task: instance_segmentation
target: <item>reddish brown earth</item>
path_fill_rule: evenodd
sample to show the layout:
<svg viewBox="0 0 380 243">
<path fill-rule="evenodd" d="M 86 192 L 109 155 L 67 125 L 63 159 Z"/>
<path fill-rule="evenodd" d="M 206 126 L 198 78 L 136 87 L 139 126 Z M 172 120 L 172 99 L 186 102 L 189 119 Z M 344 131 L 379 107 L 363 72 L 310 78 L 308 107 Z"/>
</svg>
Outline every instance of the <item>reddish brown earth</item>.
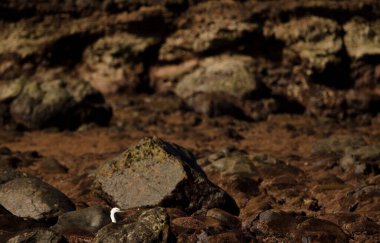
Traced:
<svg viewBox="0 0 380 243">
<path fill-rule="evenodd" d="M 169 216 L 171 221 L 162 227 L 159 236 L 162 241 L 198 242 L 380 242 L 380 2 L 376 0 L 303 1 L 289 0 L 270 1 L 260 0 L 157 0 L 54 1 L 50 3 L 39 1 L 2 0 L 0 4 L 0 161 L 1 173 L 11 168 L 36 176 L 66 194 L 76 206 L 77 211 L 92 205 L 116 206 L 97 195 L 93 187 L 94 176 L 101 166 L 145 137 L 158 137 L 170 143 L 175 143 L 193 152 L 209 179 L 231 195 L 240 209 L 239 217 L 217 208 L 206 208 L 189 215 L 177 208 L 154 208 L 148 213 Z M 56 223 L 48 214 L 40 223 L 15 217 L 16 213 L 0 206 L 0 242 L 29 227 L 44 226 L 43 232 Z M 65 233 L 65 238 L 72 242 L 89 242 L 100 239 L 92 235 Z M 132 209 L 125 218 L 135 222 L 127 227 L 137 226 L 140 209 Z M 0 187 L 0 198 L 9 201 L 2 189 L 12 178 L 5 178 Z M 12 229 L 12 219 L 23 223 Z"/>
<path fill-rule="evenodd" d="M 62 172 L 54 173 L 42 168 L 39 164 L 18 168 L 21 170 L 41 178 L 66 194 L 76 205 L 78 209 L 92 205 L 107 204 L 91 192 L 91 174 L 108 160 L 147 136 L 157 136 L 165 140 L 176 143 L 189 149 L 200 159 L 226 147 L 233 146 L 251 155 L 262 153 L 270 154 L 306 172 L 308 197 L 317 199 L 319 210 L 309 210 L 307 202 L 300 203 L 280 191 L 275 192 L 272 196 L 277 203 L 273 203 L 272 207 L 288 212 L 303 212 L 308 216 L 328 219 L 335 223 L 338 218 L 335 214 L 344 212 L 338 202 L 345 197 L 347 192 L 364 184 L 379 182 L 379 177 L 372 173 L 368 175 L 358 175 L 343 171 L 338 167 L 329 168 L 327 164 L 334 161 L 335 157 L 314 157 L 311 152 L 315 141 L 335 134 L 349 134 L 362 135 L 370 143 L 380 143 L 380 118 L 375 117 L 365 122 L 340 122 L 324 118 L 318 119 L 302 115 L 293 115 L 281 114 L 270 116 L 267 121 L 257 122 L 240 121 L 230 117 L 210 118 L 194 113 L 173 109 L 173 98 L 145 96 L 131 97 L 120 96 L 108 99 L 115 111 L 115 115 L 109 127 L 101 127 L 84 125 L 77 130 L 60 132 L 53 130 L 22 132 L 1 131 L 1 144 L 15 151 L 36 151 L 44 157 L 56 159 L 68 169 L 67 173 Z M 256 208 L 260 201 L 265 201 L 267 193 L 262 187 L 269 183 L 265 178 L 256 197 L 241 196 L 238 191 L 231 191 L 230 177 L 224 177 L 214 173 L 208 173 L 209 178 L 232 195 L 241 208 L 240 220 L 244 222 L 254 213 L 263 211 Z M 319 181 L 329 175 L 334 175 L 343 181 L 343 185 L 325 184 L 327 189 L 317 189 L 323 187 Z M 357 235 L 350 235 L 351 241 L 360 241 L 366 239 L 370 242 L 374 242 L 378 234 L 363 232 Z M 380 211 L 362 211 L 357 214 L 369 217 L 375 222 L 380 223 Z M 152 109 L 152 102 L 159 102 L 163 104 L 160 111 Z M 379 203 L 377 199 L 369 203 L 369 207 L 378 207 Z M 281 199 L 286 199 L 287 203 L 281 203 Z M 76 237 L 70 237 L 71 241 L 75 241 Z M 271 241 L 267 235 L 264 239 Z"/>
</svg>

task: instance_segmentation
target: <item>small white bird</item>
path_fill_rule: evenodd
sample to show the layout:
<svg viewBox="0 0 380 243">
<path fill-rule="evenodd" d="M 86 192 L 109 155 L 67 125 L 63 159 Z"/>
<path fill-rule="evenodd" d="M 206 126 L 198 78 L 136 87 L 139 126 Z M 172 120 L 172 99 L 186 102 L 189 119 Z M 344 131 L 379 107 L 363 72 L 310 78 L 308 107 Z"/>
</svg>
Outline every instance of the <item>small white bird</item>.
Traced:
<svg viewBox="0 0 380 243">
<path fill-rule="evenodd" d="M 124 212 L 119 208 L 115 207 L 111 209 L 110 214 L 111 219 L 112 223 L 116 223 L 117 222 L 115 216 L 115 214 L 119 212 Z"/>
</svg>

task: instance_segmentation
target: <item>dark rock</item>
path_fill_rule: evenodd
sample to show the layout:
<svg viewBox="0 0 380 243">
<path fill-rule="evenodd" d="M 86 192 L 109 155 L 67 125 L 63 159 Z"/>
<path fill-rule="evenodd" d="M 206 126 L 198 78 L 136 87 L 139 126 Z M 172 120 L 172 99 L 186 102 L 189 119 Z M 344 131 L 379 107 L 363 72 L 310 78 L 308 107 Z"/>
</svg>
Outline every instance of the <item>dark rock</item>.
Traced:
<svg viewBox="0 0 380 243">
<path fill-rule="evenodd" d="M 142 212 L 138 218 L 135 222 L 121 222 L 117 224 L 110 224 L 106 226 L 99 230 L 93 242 L 99 243 L 104 242 L 104 243 L 125 242 L 169 242 L 172 240 L 171 235 L 169 224 L 169 218 L 164 209 L 157 207 Z"/>
<path fill-rule="evenodd" d="M 14 232 L 17 232 L 32 228 L 39 227 L 41 227 L 48 226 L 42 222 L 38 222 L 35 220 L 31 219 L 27 219 L 15 216 L 7 210 L 1 206 L 0 207 L 0 231 L 3 230 L 10 233 L 14 234 Z M 1 240 L 1 236 L 0 239 L 3 243 L 6 240 Z"/>
<path fill-rule="evenodd" d="M 110 209 L 106 207 L 98 206 L 90 206 L 92 207 L 85 208 L 77 211 L 73 211 L 61 214 L 58 218 L 57 223 L 51 228 L 55 231 L 59 232 L 63 234 L 69 234 L 88 235 L 95 234 L 100 229 L 111 222 L 110 215 Z"/>
<path fill-rule="evenodd" d="M 16 178 L 5 183 L 0 186 L 0 204 L 13 214 L 20 217 L 30 218 L 38 220 L 47 220 L 56 217 L 62 213 L 74 210 L 75 208 L 74 204 L 60 191 L 36 178 Z"/>
<path fill-rule="evenodd" d="M 107 124 L 112 114 L 110 107 L 104 104 L 104 101 L 100 94 L 84 82 L 66 83 L 60 80 L 55 81 L 39 83 L 32 82 L 25 85 L 21 93 L 12 103 L 10 107 L 11 115 L 15 122 L 29 129 L 37 129 L 55 126 L 61 128 L 73 128 L 77 127 L 82 123 L 94 122 L 103 125 Z"/>
<path fill-rule="evenodd" d="M 62 236 L 48 229 L 44 229 L 40 228 L 42 229 L 33 229 L 22 232 L 11 238 L 6 242 L 11 243 L 21 243 L 25 242 L 48 243 L 61 243 L 68 242 Z"/>
<path fill-rule="evenodd" d="M 344 233 L 340 227 L 333 223 L 328 221 L 314 218 L 312 218 L 304 221 L 297 226 L 297 241 L 318 242 L 348 242 L 349 240 L 348 236 Z"/>
<path fill-rule="evenodd" d="M 154 137 L 141 140 L 138 144 L 129 149 L 117 158 L 107 163 L 97 172 L 95 182 L 95 187 L 99 189 L 102 196 L 122 208 L 127 208 L 158 205 L 183 208 L 187 212 L 218 207 L 234 214 L 238 214 L 238 208 L 235 202 L 228 194 L 208 180 L 205 174 L 197 164 L 193 155 L 188 151 L 177 145 L 166 142 L 158 138 Z"/>
</svg>

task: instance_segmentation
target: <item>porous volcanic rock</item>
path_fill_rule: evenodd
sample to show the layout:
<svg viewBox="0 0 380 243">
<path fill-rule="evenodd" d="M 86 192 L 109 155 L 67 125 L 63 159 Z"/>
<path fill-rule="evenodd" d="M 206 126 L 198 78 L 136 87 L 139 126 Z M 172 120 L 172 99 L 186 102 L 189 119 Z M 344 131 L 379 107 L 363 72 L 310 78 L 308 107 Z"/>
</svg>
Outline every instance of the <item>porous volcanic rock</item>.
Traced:
<svg viewBox="0 0 380 243">
<path fill-rule="evenodd" d="M 13 214 L 19 217 L 31 218 L 38 220 L 47 220 L 56 217 L 65 212 L 75 210 L 74 204 L 60 191 L 48 184 L 36 178 L 15 178 L 5 183 L 0 186 L 0 204 Z"/>
<path fill-rule="evenodd" d="M 136 145 L 130 148 L 118 157 L 108 162 L 97 172 L 95 180 L 95 187 L 99 189 L 101 195 L 110 202 L 122 208 L 127 208 L 158 205 L 162 206 L 179 207 L 183 208 L 186 212 L 193 212 L 197 210 L 215 208 L 220 208 L 237 215 L 239 211 L 235 202 L 228 194 L 208 180 L 205 174 L 197 164 L 193 155 L 187 150 L 177 145 L 166 142 L 156 137 L 143 139 Z"/>
<path fill-rule="evenodd" d="M 99 230 L 94 240 L 95 243 L 101 243 L 144 242 L 169 242 L 172 240 L 171 235 L 169 224 L 169 217 L 163 208 L 158 207 L 150 209 L 141 212 L 141 213 L 136 220 L 129 220 L 123 221 L 117 224 L 111 224 L 102 228 L 103 229 Z"/>
</svg>

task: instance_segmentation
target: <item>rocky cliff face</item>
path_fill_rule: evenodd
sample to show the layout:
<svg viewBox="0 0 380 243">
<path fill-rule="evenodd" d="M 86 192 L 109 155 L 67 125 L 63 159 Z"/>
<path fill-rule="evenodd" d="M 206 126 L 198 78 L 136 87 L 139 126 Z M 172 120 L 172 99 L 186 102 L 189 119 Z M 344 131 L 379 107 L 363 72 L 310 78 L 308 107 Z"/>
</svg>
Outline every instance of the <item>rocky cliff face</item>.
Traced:
<svg viewBox="0 0 380 243">
<path fill-rule="evenodd" d="M 0 83 L 11 83 L 21 80 L 32 83 L 39 79 L 48 82 L 58 77 L 67 80 L 77 79 L 89 83 L 103 94 L 119 92 L 174 92 L 197 111 L 211 115 L 230 114 L 230 105 L 252 119 L 261 119 L 274 112 L 305 112 L 317 116 L 322 115 L 343 118 L 365 114 L 378 113 L 380 108 L 379 70 L 380 36 L 380 3 L 374 0 L 354 1 L 236 1 L 229 0 L 215 1 L 170 0 L 154 1 L 68 1 L 52 2 L 7 0 L 0 3 L 0 42 Z M 13 99 L 8 99 L 1 104 L 6 108 Z M 237 86 L 240 94 L 231 96 Z M 220 96 L 230 97 L 222 102 Z"/>
</svg>

